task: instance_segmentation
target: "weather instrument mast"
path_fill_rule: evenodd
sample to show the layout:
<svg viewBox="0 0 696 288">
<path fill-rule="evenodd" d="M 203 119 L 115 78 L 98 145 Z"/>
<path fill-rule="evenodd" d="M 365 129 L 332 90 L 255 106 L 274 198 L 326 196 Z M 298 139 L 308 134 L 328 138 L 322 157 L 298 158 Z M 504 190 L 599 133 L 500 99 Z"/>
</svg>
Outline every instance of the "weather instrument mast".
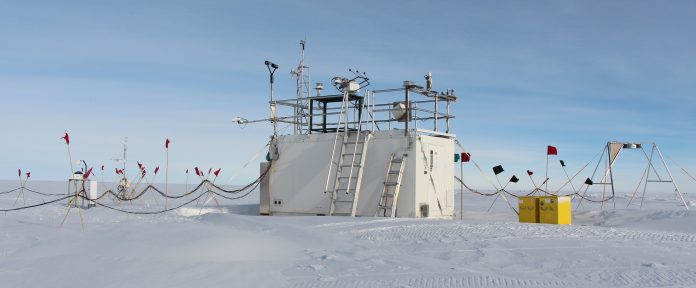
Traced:
<svg viewBox="0 0 696 288">
<path fill-rule="evenodd" d="M 120 174 L 121 178 L 119 179 L 118 192 L 122 194 L 125 193 L 130 186 L 130 182 L 127 178 L 126 175 L 127 153 L 127 142 L 128 138 L 124 136 L 124 139 L 122 143 L 123 147 L 123 155 L 121 159 L 112 159 L 118 163 L 122 164 L 122 168 L 121 173 L 116 174 Z"/>
<path fill-rule="evenodd" d="M 311 80 L 309 71 L 310 67 L 305 64 L 305 55 L 306 39 L 300 41 L 301 53 L 300 61 L 297 68 L 292 69 L 290 73 L 292 78 L 296 79 L 296 95 L 297 97 L 295 109 L 295 117 L 294 134 L 303 134 L 303 130 L 308 122 L 308 107 L 311 88 L 310 84 Z"/>
</svg>

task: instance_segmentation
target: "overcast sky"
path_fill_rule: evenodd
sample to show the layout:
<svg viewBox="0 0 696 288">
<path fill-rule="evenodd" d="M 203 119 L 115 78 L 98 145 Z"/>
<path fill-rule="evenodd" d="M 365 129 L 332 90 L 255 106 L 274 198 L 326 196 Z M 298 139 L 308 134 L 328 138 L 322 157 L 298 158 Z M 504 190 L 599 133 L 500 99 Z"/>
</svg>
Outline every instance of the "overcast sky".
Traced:
<svg viewBox="0 0 696 288">
<path fill-rule="evenodd" d="M 164 139 L 171 138 L 170 179 L 183 184 L 187 167 L 222 167 L 225 180 L 231 176 L 268 141 L 270 125 L 250 125 L 242 129 L 232 122 L 233 117 L 260 118 L 267 116 L 268 86 L 265 59 L 279 63 L 278 97 L 294 98 L 294 81 L 288 72 L 299 60 L 299 40 L 307 38 L 307 62 L 312 68 L 312 81 L 328 83 L 333 76 L 345 76 L 349 67 L 368 72 L 374 89 L 399 87 L 404 79 L 422 82 L 424 73 L 432 72 L 436 90 L 454 89 L 460 100 L 454 105 L 453 131 L 486 171 L 500 163 L 506 168 L 505 179 L 514 173 L 525 178 L 512 189 L 525 189 L 530 186 L 525 170 L 543 174 L 547 144 L 559 147 L 559 158 L 553 158 L 552 169 L 559 174 L 557 159 L 565 159 L 571 174 L 587 163 L 609 141 L 655 141 L 672 160 L 688 170 L 696 171 L 695 136 L 696 23 L 694 1 L 277 1 L 0 1 L 0 132 L 0 179 L 12 179 L 20 166 L 38 179 L 59 180 L 69 176 L 66 148 L 59 138 L 66 129 L 71 134 L 73 159 L 86 159 L 92 166 L 107 165 L 107 178 L 113 178 L 114 158 L 120 157 L 123 136 L 129 138 L 129 158 L 154 166 L 164 166 Z M 617 167 L 622 189 L 632 191 L 645 168 L 641 152 L 624 153 Z M 254 163 L 229 182 L 238 185 L 256 177 L 259 164 Z M 468 167 L 465 178 L 479 188 L 489 188 L 475 169 Z M 681 185 L 691 191 L 696 185 L 675 166 L 671 166 Z"/>
</svg>

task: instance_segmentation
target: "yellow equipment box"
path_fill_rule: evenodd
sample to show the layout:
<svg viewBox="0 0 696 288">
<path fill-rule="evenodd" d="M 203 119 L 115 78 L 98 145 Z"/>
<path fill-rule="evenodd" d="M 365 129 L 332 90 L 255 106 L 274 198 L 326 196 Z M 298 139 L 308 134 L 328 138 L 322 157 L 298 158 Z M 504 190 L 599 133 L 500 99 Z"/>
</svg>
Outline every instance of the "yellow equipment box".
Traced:
<svg viewBox="0 0 696 288">
<path fill-rule="evenodd" d="M 539 223 L 540 218 L 539 211 L 539 201 L 538 197 L 532 196 L 522 196 L 518 198 L 519 200 L 519 206 L 518 204 L 519 212 L 519 223 Z"/>
<path fill-rule="evenodd" d="M 570 197 L 564 196 L 539 196 L 539 223 L 552 224 L 571 224 L 572 218 L 571 205 L 571 201 Z"/>
</svg>

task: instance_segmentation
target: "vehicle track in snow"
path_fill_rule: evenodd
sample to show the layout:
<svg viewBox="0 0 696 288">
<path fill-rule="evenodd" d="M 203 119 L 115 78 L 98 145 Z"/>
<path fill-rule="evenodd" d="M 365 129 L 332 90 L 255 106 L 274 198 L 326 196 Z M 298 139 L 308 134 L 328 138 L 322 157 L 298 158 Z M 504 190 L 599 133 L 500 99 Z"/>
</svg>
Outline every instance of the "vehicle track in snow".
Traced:
<svg viewBox="0 0 696 288">
<path fill-rule="evenodd" d="M 682 268 L 678 269 L 664 267 L 656 269 L 642 269 L 631 271 L 620 271 L 610 270 L 598 272 L 582 272 L 578 271 L 557 273 L 556 276 L 562 279 L 575 279 L 576 282 L 582 282 L 590 284 L 594 283 L 601 284 L 602 286 L 625 287 L 691 287 L 696 286 L 696 271 Z"/>
<path fill-rule="evenodd" d="M 435 274 L 416 275 L 411 274 L 385 274 L 380 277 L 371 276 L 338 278 L 332 277 L 324 277 L 292 283 L 289 287 L 300 288 L 320 288 L 377 287 L 421 287 L 425 288 L 436 287 L 450 288 L 469 287 L 573 287 L 568 283 L 563 281 L 524 279 L 515 279 L 507 277 L 501 277 L 489 275 L 473 275 L 469 273 Z"/>
<path fill-rule="evenodd" d="M 375 256 L 397 261 L 389 257 L 395 253 L 408 253 L 415 256 L 442 259 L 443 255 L 426 256 L 441 250 L 443 244 L 450 247 L 443 250 L 450 257 L 455 257 L 463 267 L 480 267 L 471 265 L 483 264 L 492 259 L 503 259 L 505 265 L 513 265 L 525 275 L 507 275 L 504 268 L 495 268 L 501 275 L 492 276 L 490 271 L 478 271 L 464 270 L 447 274 L 409 273 L 387 271 L 377 276 L 365 272 L 343 277 L 338 271 L 321 271 L 312 279 L 306 278 L 302 281 L 293 282 L 292 287 L 562 287 L 689 287 L 696 286 L 696 269 L 679 264 L 680 260 L 666 264 L 625 262 L 622 266 L 616 266 L 615 258 L 623 252 L 614 252 L 618 249 L 638 253 L 647 248 L 651 250 L 650 257 L 654 257 L 656 247 L 680 247 L 686 253 L 696 246 L 696 234 L 688 233 L 633 230 L 628 228 L 616 228 L 577 225 L 565 226 L 510 223 L 471 224 L 454 221 L 439 221 L 388 220 L 381 219 L 374 221 L 330 223 L 311 227 L 315 229 L 334 232 L 355 240 L 363 247 L 373 247 L 382 252 Z M 588 252 L 577 252 L 573 255 L 589 255 L 590 251 L 605 255 L 603 261 L 584 258 L 580 261 L 573 259 L 554 259 L 554 268 L 548 270 L 543 265 L 513 260 L 537 252 L 521 252 L 535 250 L 543 251 L 547 248 L 553 256 L 566 255 L 563 251 L 580 249 Z M 576 240 L 559 245 L 545 245 L 513 244 L 525 240 L 546 240 L 554 241 Z M 351 259 L 362 264 L 367 259 Z M 481 258 L 494 252 L 493 258 Z M 471 252 L 482 253 L 482 255 L 466 254 Z"/>
<path fill-rule="evenodd" d="M 361 224 L 350 224 L 316 227 L 320 229 L 331 229 L 336 230 L 340 233 L 350 235 L 357 239 L 375 241 L 416 241 L 447 242 L 473 240 L 528 238 L 567 238 L 580 239 L 584 238 L 606 240 L 638 240 L 656 242 L 675 242 L 696 243 L 696 234 L 672 232 L 639 231 L 621 228 L 611 228 L 591 226 L 563 226 L 538 224 L 497 223 L 489 224 L 469 224 L 453 222 L 431 222 L 415 224 L 407 221 L 397 221 L 387 222 L 381 221 L 377 223 L 365 222 Z"/>
</svg>

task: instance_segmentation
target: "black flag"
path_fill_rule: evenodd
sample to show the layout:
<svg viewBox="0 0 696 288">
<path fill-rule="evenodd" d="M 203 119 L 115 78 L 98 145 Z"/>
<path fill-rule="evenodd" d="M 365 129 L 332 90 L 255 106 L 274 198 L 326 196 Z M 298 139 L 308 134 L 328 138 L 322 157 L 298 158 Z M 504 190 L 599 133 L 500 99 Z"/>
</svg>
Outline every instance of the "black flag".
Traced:
<svg viewBox="0 0 696 288">
<path fill-rule="evenodd" d="M 562 167 L 565 167 L 566 166 L 564 161 L 562 160 L 560 160 L 560 163 Z"/>
<path fill-rule="evenodd" d="M 588 177 L 585 181 L 585 184 L 589 185 L 593 185 L 593 181 L 589 178 Z"/>
<path fill-rule="evenodd" d="M 502 166 L 500 165 L 497 166 L 493 167 L 493 173 L 494 171 L 495 175 L 497 175 L 503 172 L 504 170 Z"/>
<path fill-rule="evenodd" d="M 514 174 L 509 181 L 515 183 L 517 183 L 519 180 Z"/>
</svg>

